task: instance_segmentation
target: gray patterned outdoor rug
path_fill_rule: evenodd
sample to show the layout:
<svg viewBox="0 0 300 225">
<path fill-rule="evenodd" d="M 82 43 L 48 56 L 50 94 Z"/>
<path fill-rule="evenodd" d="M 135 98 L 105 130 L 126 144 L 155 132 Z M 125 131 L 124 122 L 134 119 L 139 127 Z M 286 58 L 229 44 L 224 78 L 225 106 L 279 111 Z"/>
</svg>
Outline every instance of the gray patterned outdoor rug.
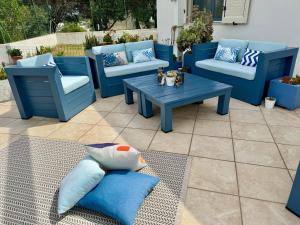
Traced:
<svg viewBox="0 0 300 225">
<path fill-rule="evenodd" d="M 0 150 L 0 224 L 10 225 L 49 224 L 53 225 L 56 224 L 90 225 L 94 224 L 107 225 L 120 224 L 111 219 L 98 213 L 92 211 L 79 208 L 74 208 L 63 217 L 59 217 L 56 212 L 57 204 L 57 189 L 61 180 L 68 172 L 85 154 L 85 147 L 77 143 L 70 142 L 49 140 L 37 138 L 31 138 L 23 137 L 5 148 Z M 142 170 L 143 173 L 159 176 L 161 180 L 150 195 L 146 199 L 138 214 L 135 224 L 142 225 L 154 225 L 161 224 L 168 225 L 179 224 L 182 211 L 182 204 L 187 185 L 187 179 L 190 162 L 187 156 L 169 153 L 154 151 L 144 151 L 143 155 L 150 166 Z"/>
</svg>

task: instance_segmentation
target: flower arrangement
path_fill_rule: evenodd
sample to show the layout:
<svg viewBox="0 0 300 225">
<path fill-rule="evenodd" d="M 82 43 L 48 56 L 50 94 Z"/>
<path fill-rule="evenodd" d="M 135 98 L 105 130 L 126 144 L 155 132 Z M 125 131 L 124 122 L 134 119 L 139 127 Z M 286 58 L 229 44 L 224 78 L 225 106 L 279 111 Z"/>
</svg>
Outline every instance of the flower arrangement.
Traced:
<svg viewBox="0 0 300 225">
<path fill-rule="evenodd" d="M 177 71 L 175 70 L 171 70 L 167 72 L 167 77 L 176 77 L 177 75 Z"/>
<path fill-rule="evenodd" d="M 297 77 L 292 77 L 286 76 L 281 79 L 281 82 L 286 84 L 295 85 L 300 85 L 300 76 L 298 75 L 295 76 Z"/>
</svg>

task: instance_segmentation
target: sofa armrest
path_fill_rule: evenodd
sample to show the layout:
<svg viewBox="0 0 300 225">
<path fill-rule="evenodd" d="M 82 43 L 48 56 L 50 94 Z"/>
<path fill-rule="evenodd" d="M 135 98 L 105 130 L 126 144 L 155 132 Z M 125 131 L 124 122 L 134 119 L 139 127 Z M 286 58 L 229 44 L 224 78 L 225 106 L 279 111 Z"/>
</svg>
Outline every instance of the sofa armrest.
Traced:
<svg viewBox="0 0 300 225">
<path fill-rule="evenodd" d="M 198 44 L 194 44 L 192 48 L 192 52 L 194 60 L 194 62 L 207 59 L 214 58 L 214 56 L 216 52 L 218 46 L 218 42 L 210 42 L 208 43 Z"/>
<path fill-rule="evenodd" d="M 258 79 L 262 79 L 264 81 L 270 81 L 270 80 L 284 76 L 292 76 L 293 74 L 294 69 L 298 52 L 298 48 L 289 48 L 285 50 L 284 50 L 268 52 L 264 53 L 260 53 L 258 60 L 256 75 L 257 80 Z"/>
<path fill-rule="evenodd" d="M 170 66 L 173 62 L 173 46 L 171 45 L 167 45 L 156 43 L 155 42 L 154 47 L 156 58 L 163 60 L 168 61 Z"/>
</svg>

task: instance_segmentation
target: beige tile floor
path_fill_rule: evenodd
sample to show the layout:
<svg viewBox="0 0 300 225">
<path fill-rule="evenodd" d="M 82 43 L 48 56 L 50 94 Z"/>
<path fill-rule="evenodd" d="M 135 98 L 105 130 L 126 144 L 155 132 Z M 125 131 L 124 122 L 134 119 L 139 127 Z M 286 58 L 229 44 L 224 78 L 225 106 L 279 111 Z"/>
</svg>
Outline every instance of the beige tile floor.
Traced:
<svg viewBox="0 0 300 225">
<path fill-rule="evenodd" d="M 290 111 L 279 108 L 272 110 L 266 110 L 263 106 L 257 107 L 232 99 L 230 105 L 230 115 L 221 116 L 216 113 L 217 99 L 210 99 L 200 105 L 194 104 L 174 110 L 174 131 L 166 134 L 160 131 L 159 111 L 155 109 L 155 116 L 149 119 L 145 119 L 137 113 L 137 104 L 126 105 L 122 96 L 116 96 L 111 98 L 99 99 L 95 103 L 66 123 L 59 122 L 58 120 L 35 117 L 29 120 L 20 120 L 16 106 L 14 102 L 0 103 L 0 144 L 1 148 L 23 135 L 36 136 L 54 139 L 72 140 L 82 143 L 117 142 L 130 144 L 137 148 L 147 150 L 156 150 L 189 155 L 192 160 L 183 216 L 181 225 L 295 225 L 300 224 L 300 219 L 286 210 L 285 206 L 300 158 L 300 110 Z"/>
</svg>

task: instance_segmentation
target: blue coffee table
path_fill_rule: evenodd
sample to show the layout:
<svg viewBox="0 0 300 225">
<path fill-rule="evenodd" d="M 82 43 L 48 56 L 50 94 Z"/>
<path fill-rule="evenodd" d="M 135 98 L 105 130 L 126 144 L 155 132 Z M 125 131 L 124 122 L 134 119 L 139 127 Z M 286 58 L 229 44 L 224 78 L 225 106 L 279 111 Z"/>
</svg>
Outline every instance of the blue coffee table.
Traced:
<svg viewBox="0 0 300 225">
<path fill-rule="evenodd" d="M 158 84 L 156 75 L 150 75 L 126 79 L 123 80 L 124 88 L 125 100 L 127 104 L 133 104 L 133 92 L 136 92 L 138 97 L 139 113 L 143 115 L 146 118 L 153 116 L 152 107 L 152 103 L 160 107 L 161 127 L 162 131 L 167 132 L 172 131 L 172 109 L 178 107 L 194 103 L 203 101 L 203 100 L 219 96 L 217 113 L 223 115 L 227 114 L 228 112 L 232 86 L 215 81 L 210 80 L 196 75 L 186 73 L 184 78 L 185 80 L 184 84 L 179 87 L 174 87 L 162 86 Z"/>
</svg>

